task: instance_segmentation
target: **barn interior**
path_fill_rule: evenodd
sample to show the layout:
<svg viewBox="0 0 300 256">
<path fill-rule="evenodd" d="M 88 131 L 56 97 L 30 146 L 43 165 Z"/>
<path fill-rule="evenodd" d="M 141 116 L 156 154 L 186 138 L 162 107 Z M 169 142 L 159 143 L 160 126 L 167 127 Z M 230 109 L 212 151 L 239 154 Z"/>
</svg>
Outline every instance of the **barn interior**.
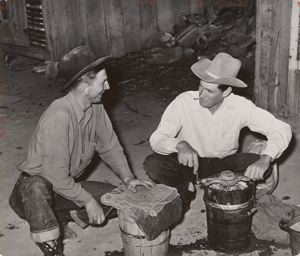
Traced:
<svg viewBox="0 0 300 256">
<path fill-rule="evenodd" d="M 68 51 L 80 45 L 88 45 L 97 56 L 113 55 L 107 70 L 111 89 L 104 94 L 103 102 L 120 140 L 133 171 L 138 178 L 148 179 L 143 166 L 144 159 L 152 152 L 148 139 L 156 128 L 164 110 L 175 97 L 185 91 L 198 89 L 199 81 L 189 68 L 198 58 L 212 58 L 219 52 L 226 52 L 241 60 L 242 67 L 238 75 L 249 87 L 234 92 L 249 99 L 291 125 L 293 133 L 292 141 L 287 151 L 278 161 L 279 183 L 273 194 L 278 201 L 278 205 L 299 205 L 299 188 L 300 176 L 298 172 L 299 159 L 300 96 L 299 92 L 300 80 L 299 7 L 296 0 L 232 0 L 228 1 L 186 0 L 139 0 L 117 1 L 92 0 L 88 1 L 44 0 L 2 0 L 0 6 L 0 48 L 1 52 L 0 75 L 0 186 L 1 190 L 0 205 L 0 255 L 42 255 L 37 246 L 31 241 L 27 222 L 19 218 L 8 206 L 8 197 L 19 175 L 16 167 L 25 158 L 29 141 L 40 116 L 53 100 L 64 95 L 63 86 L 66 81 L 58 76 L 57 63 Z M 183 220 L 172 229 L 168 255 L 292 255 L 288 232 L 281 232 L 281 242 L 276 241 L 280 229 L 276 223 L 279 213 L 275 207 L 269 212 L 271 221 L 263 227 L 266 231 L 261 237 L 253 233 L 250 246 L 242 252 L 223 252 L 211 247 L 207 240 L 207 227 L 206 206 L 203 200 L 203 188 L 197 185 L 197 196 Z M 117 217 L 109 221 L 100 227 L 79 228 L 74 222 L 68 224 L 77 234 L 76 238 L 64 241 L 65 255 L 95 255 L 118 256 L 125 255 Z M 85 178 L 120 185 L 122 181 L 95 155 Z M 259 136 L 245 129 L 241 135 L 241 149 Z"/>
</svg>

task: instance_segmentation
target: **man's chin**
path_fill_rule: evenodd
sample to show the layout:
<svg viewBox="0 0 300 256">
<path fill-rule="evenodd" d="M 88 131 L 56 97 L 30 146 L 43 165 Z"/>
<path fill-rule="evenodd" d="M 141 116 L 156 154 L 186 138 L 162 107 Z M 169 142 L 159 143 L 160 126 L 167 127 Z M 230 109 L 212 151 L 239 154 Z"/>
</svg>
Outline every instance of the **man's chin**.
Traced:
<svg viewBox="0 0 300 256">
<path fill-rule="evenodd" d="M 92 101 L 94 102 L 91 103 L 96 104 L 100 104 L 102 101 L 101 97 L 100 99 L 96 99 Z"/>
<path fill-rule="evenodd" d="M 199 101 L 199 104 L 204 108 L 208 108 L 209 106 L 210 105 L 204 102 Z"/>
</svg>

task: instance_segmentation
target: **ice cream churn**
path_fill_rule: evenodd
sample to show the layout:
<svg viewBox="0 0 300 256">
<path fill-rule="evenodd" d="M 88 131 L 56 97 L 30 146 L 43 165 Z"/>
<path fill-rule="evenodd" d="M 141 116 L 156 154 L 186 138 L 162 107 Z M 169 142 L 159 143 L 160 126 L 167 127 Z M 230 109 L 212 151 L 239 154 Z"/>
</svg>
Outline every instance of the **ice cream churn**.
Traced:
<svg viewBox="0 0 300 256">
<path fill-rule="evenodd" d="M 224 171 L 217 175 L 202 179 L 201 182 L 204 188 L 204 194 L 203 198 L 206 206 L 208 241 L 211 246 L 215 249 L 223 251 L 241 251 L 247 248 L 250 243 L 251 234 L 252 216 L 256 212 L 255 205 L 255 182 L 248 178 L 240 174 L 229 171 Z"/>
</svg>

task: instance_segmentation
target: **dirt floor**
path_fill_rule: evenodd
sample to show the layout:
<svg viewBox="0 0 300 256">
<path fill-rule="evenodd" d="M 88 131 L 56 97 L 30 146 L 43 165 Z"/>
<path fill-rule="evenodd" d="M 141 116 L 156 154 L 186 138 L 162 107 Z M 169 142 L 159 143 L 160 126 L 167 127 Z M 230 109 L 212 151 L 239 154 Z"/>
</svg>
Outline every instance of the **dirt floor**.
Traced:
<svg viewBox="0 0 300 256">
<path fill-rule="evenodd" d="M 1 62 L 0 67 L 0 213 L 0 256 L 36 256 L 42 254 L 30 239 L 28 225 L 25 221 L 20 219 L 8 206 L 8 197 L 18 176 L 16 167 L 25 157 L 29 140 L 35 126 L 41 114 L 54 99 L 64 94 L 61 90 L 62 82 L 48 83 L 41 74 L 34 74 L 31 70 L 21 71 L 9 71 Z M 148 66 L 138 53 L 116 61 L 117 67 L 112 68 L 111 91 L 104 97 L 104 102 L 129 159 L 133 170 L 139 178 L 147 178 L 142 167 L 143 160 L 151 151 L 148 140 L 158 123 L 162 113 L 169 102 L 182 91 L 196 89 L 198 82 L 189 70 L 190 62 L 173 65 Z M 196 198 L 183 221 L 172 230 L 169 252 L 169 256 L 197 255 L 291 255 L 290 248 L 273 243 L 258 240 L 253 237 L 250 248 L 243 252 L 232 254 L 217 252 L 210 248 L 206 239 L 207 234 L 205 205 L 202 199 L 203 190 L 198 188 Z M 104 255 L 119 256 L 123 255 L 118 219 L 112 219 L 103 227 L 89 227 L 83 230 L 73 223 L 68 223 L 78 234 L 77 239 L 64 241 L 66 256 L 97 256 Z M 300 160 L 300 146 L 296 145 L 300 137 L 295 134 L 293 144 L 285 157 L 280 164 L 280 180 L 279 185 L 274 194 L 286 203 L 299 205 L 300 192 L 300 175 L 298 171 Z M 88 179 L 105 181 L 118 185 L 121 181 L 96 157 Z"/>
</svg>

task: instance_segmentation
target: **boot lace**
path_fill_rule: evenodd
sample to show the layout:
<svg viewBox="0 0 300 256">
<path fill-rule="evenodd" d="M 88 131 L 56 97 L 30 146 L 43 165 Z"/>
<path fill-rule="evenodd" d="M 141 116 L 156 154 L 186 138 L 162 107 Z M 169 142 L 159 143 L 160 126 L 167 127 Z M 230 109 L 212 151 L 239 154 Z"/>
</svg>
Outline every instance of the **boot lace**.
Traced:
<svg viewBox="0 0 300 256">
<path fill-rule="evenodd" d="M 37 244 L 41 250 L 44 254 L 44 256 L 64 256 L 62 251 L 62 247 L 60 241 L 58 239 L 56 239 L 49 242 L 52 242 L 52 245 L 51 245 L 47 242 L 37 243 Z"/>
</svg>

